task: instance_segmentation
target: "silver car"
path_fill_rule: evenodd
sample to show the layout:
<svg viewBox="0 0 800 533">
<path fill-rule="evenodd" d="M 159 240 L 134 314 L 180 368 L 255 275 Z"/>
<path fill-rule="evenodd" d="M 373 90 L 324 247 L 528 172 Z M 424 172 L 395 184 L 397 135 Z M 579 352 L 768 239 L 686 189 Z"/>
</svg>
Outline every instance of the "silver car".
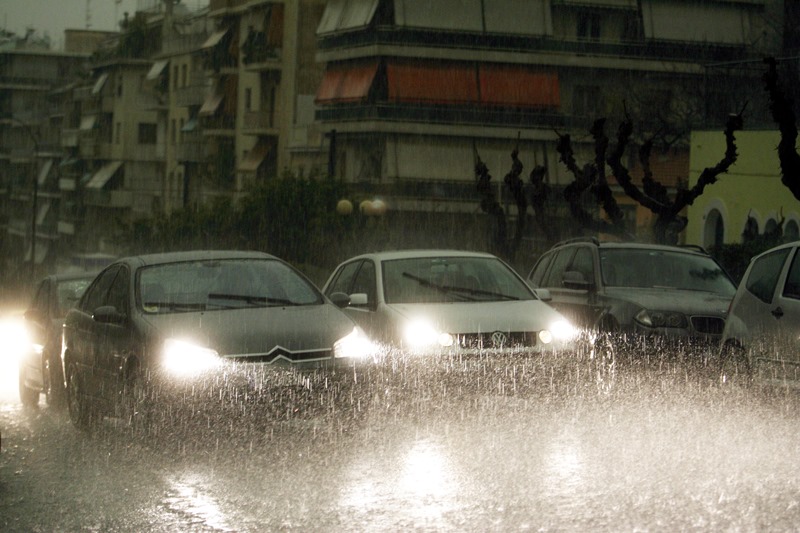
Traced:
<svg viewBox="0 0 800 533">
<path fill-rule="evenodd" d="M 727 359 L 730 364 L 728 372 L 732 372 L 738 359 L 743 365 L 742 369 L 754 373 L 762 382 L 793 385 L 800 384 L 800 259 L 798 252 L 800 241 L 773 248 L 753 258 L 746 271 L 731 304 L 721 343 L 723 359 Z"/>
<path fill-rule="evenodd" d="M 344 309 L 372 338 L 389 346 L 420 352 L 458 350 L 477 353 L 518 349 L 533 351 L 561 350 L 574 348 L 575 330 L 565 318 L 537 297 L 516 272 L 499 258 L 487 253 L 435 250 L 415 250 L 365 254 L 350 259 L 338 266 L 323 287 L 323 292 L 334 300 L 340 300 L 343 295 L 349 296 L 349 305 Z"/>
</svg>

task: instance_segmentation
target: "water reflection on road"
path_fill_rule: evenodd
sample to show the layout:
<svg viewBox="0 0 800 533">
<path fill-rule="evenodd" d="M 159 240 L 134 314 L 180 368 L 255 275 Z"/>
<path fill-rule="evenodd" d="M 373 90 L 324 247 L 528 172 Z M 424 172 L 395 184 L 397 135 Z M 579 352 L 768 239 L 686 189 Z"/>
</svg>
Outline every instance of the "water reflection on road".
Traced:
<svg viewBox="0 0 800 533">
<path fill-rule="evenodd" d="M 517 531 L 521 530 L 554 531 L 794 530 L 800 522 L 800 428 L 795 395 L 720 385 L 702 364 L 689 369 L 679 361 L 621 365 L 612 387 L 597 383 L 597 372 L 582 364 L 554 365 L 541 361 L 519 360 L 460 371 L 391 365 L 341 389 L 336 404 L 320 408 L 313 395 L 304 398 L 316 408 L 275 411 L 297 415 L 270 420 L 255 408 L 233 424 L 210 420 L 193 426 L 175 420 L 155 433 L 138 433 L 111 419 L 92 437 L 73 430 L 65 416 L 43 407 L 30 412 L 7 400 L 0 410 L 4 449 L 0 458 L 0 529 L 31 529 L 258 531 Z"/>
</svg>

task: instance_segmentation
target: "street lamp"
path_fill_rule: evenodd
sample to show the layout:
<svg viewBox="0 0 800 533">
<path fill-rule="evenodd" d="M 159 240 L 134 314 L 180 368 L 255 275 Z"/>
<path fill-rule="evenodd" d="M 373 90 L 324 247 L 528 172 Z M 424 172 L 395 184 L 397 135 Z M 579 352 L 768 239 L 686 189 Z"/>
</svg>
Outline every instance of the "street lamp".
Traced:
<svg viewBox="0 0 800 533">
<path fill-rule="evenodd" d="M 38 138 L 29 125 L 20 119 L 9 114 L 6 118 L 22 127 L 30 138 L 33 143 L 33 153 L 32 160 L 34 164 L 33 181 L 32 207 L 31 222 L 31 267 L 30 274 L 32 281 L 35 277 L 35 271 L 36 263 L 35 259 L 36 253 L 36 236 L 38 193 L 38 177 L 35 165 L 39 145 Z"/>
</svg>

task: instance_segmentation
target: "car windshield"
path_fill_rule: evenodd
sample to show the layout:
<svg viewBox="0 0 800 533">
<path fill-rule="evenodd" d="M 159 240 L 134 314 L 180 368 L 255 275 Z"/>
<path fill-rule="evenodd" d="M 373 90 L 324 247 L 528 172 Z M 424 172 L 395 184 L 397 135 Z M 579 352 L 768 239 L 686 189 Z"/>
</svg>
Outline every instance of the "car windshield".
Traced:
<svg viewBox="0 0 800 533">
<path fill-rule="evenodd" d="M 732 298 L 737 288 L 717 263 L 710 257 L 674 251 L 646 249 L 605 249 L 600 251 L 600 259 L 602 278 L 606 286 L 637 288 L 661 288 L 709 292 Z"/>
<path fill-rule="evenodd" d="M 57 283 L 57 295 L 59 314 L 60 317 L 66 316 L 68 310 L 75 306 L 85 290 L 91 282 L 91 278 L 83 279 L 62 280 Z"/>
<path fill-rule="evenodd" d="M 227 259 L 223 260 L 201 260 L 150 266 L 140 269 L 136 291 L 137 301 L 145 313 L 166 313 L 190 311 L 322 304 L 322 298 L 318 291 L 307 281 L 290 267 L 278 260 L 246 259 Z"/>
<path fill-rule="evenodd" d="M 383 282 L 384 298 L 387 303 L 435 303 L 473 301 L 477 302 L 523 300 L 535 299 L 532 293 L 522 281 L 506 265 L 496 258 L 470 257 L 421 257 L 383 261 Z"/>
</svg>

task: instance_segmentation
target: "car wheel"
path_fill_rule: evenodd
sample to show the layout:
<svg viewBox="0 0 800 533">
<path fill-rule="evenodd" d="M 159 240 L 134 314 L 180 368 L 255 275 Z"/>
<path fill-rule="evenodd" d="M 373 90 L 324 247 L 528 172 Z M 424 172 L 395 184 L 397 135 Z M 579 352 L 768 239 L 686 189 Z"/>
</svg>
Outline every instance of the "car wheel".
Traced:
<svg viewBox="0 0 800 533">
<path fill-rule="evenodd" d="M 53 357 L 49 356 L 44 359 L 43 377 L 45 397 L 47 405 L 54 408 L 60 408 L 64 407 L 66 396 L 66 392 L 63 384 L 63 380 L 61 368 L 59 364 L 54 362 Z"/>
<path fill-rule="evenodd" d="M 95 414 L 92 402 L 85 394 L 86 385 L 84 376 L 74 363 L 69 365 L 67 387 L 67 403 L 70 419 L 77 428 L 84 431 L 89 430 L 93 427 L 95 420 Z"/>
<path fill-rule="evenodd" d="M 19 396 L 22 404 L 27 407 L 33 407 L 38 406 L 40 390 L 29 388 L 25 383 L 25 374 L 22 363 L 20 363 L 21 366 L 19 372 Z"/>
<path fill-rule="evenodd" d="M 752 378 L 752 368 L 746 353 L 742 346 L 734 343 L 727 343 L 720 349 L 719 374 L 719 379 L 722 384 L 746 384 L 751 382 Z"/>
</svg>

